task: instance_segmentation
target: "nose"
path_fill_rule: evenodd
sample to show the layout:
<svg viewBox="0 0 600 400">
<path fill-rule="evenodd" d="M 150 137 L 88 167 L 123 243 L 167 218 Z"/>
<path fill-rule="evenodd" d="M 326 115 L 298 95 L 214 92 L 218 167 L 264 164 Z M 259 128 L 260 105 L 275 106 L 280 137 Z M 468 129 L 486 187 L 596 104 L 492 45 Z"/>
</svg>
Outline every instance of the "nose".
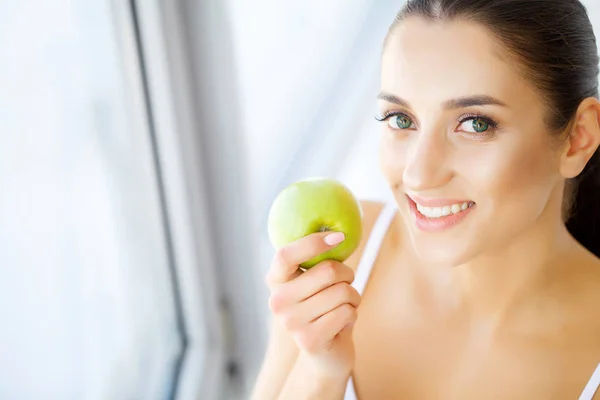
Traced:
<svg viewBox="0 0 600 400">
<path fill-rule="evenodd" d="M 430 133 L 421 133 L 416 135 L 413 142 L 407 150 L 407 154 L 406 161 L 403 173 L 403 180 L 404 186 L 414 192 L 422 192 L 426 190 L 441 187 L 448 183 L 452 177 L 452 170 L 449 161 L 447 144 L 442 136 Z"/>
</svg>

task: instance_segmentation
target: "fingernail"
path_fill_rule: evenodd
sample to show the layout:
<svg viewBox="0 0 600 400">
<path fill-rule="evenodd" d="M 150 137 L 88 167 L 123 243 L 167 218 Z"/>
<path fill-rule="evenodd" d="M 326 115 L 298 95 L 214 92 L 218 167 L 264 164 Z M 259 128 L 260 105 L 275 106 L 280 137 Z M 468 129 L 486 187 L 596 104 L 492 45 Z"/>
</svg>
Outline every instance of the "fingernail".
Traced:
<svg viewBox="0 0 600 400">
<path fill-rule="evenodd" d="M 333 246 L 338 244 L 345 240 L 345 236 L 343 232 L 336 232 L 326 236 L 324 240 L 328 245 Z"/>
</svg>

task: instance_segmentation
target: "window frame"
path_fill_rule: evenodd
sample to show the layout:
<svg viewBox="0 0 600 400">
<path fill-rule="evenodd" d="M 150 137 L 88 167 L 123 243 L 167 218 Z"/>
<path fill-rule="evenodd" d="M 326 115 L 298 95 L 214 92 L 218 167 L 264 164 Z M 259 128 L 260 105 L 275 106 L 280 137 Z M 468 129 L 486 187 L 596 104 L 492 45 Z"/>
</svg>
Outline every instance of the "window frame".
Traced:
<svg viewBox="0 0 600 400">
<path fill-rule="evenodd" d="M 182 337 L 182 350 L 175 369 L 169 399 L 220 399 L 226 384 L 226 367 L 227 355 L 220 301 L 220 292 L 216 274 L 216 261 L 212 246 L 210 221 L 204 217 L 210 214 L 209 198 L 202 161 L 202 144 L 197 139 L 199 130 L 193 113 L 192 76 L 185 51 L 184 33 L 181 28 L 179 2 L 143 1 L 132 0 L 125 2 L 111 0 L 117 38 L 125 78 L 132 129 L 149 132 L 153 146 L 155 168 L 161 194 L 165 234 L 170 252 L 171 273 L 179 330 Z"/>
</svg>

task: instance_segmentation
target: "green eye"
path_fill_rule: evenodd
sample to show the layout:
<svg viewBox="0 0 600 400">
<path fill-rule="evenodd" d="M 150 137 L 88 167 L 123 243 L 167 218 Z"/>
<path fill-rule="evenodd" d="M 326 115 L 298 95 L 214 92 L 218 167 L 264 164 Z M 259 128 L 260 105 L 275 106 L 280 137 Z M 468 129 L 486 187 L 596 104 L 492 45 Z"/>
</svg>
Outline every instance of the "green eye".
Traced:
<svg viewBox="0 0 600 400">
<path fill-rule="evenodd" d="M 472 120 L 472 126 L 475 132 L 480 133 L 487 131 L 489 128 L 489 123 L 483 119 L 479 118 L 477 118 Z"/>
<path fill-rule="evenodd" d="M 478 139 L 493 137 L 497 132 L 499 125 L 494 119 L 481 115 L 475 115 L 471 114 L 463 116 L 460 120 L 460 124 L 457 130 Z"/>
<path fill-rule="evenodd" d="M 394 115 L 396 116 L 392 116 L 389 120 L 389 126 L 394 129 L 410 129 L 413 124 L 412 120 L 407 116 L 405 115 Z"/>
</svg>

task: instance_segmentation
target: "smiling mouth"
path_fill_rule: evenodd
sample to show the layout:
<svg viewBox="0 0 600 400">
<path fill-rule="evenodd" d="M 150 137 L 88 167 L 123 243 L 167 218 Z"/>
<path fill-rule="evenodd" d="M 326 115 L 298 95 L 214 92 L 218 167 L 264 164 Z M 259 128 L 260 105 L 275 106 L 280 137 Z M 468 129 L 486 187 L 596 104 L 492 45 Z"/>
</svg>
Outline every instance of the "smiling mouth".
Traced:
<svg viewBox="0 0 600 400">
<path fill-rule="evenodd" d="M 458 224 L 467 218 L 476 207 L 476 203 L 472 201 L 456 200 L 431 200 L 421 199 L 421 202 L 428 202 L 432 206 L 424 206 L 417 203 L 414 199 L 407 195 L 409 210 L 414 222 L 419 230 L 427 232 L 439 232 L 444 231 Z"/>
<path fill-rule="evenodd" d="M 416 208 L 419 213 L 423 216 L 429 219 L 437 219 L 447 217 L 447 216 L 460 214 L 475 205 L 475 203 L 471 201 L 466 201 L 461 203 L 457 203 L 440 207 L 429 207 L 423 206 L 415 202 Z"/>
</svg>

